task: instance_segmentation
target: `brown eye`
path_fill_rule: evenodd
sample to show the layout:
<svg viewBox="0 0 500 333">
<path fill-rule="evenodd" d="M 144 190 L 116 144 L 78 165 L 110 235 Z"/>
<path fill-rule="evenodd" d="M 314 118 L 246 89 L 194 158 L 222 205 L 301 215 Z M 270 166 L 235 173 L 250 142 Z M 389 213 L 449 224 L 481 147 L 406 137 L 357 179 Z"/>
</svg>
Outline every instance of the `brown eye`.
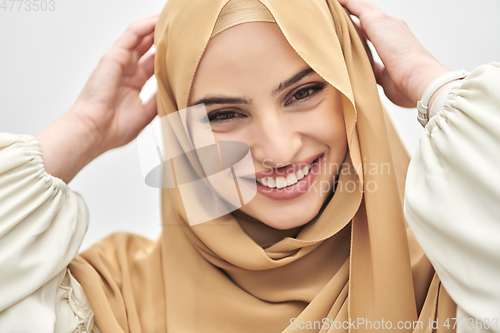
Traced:
<svg viewBox="0 0 500 333">
<path fill-rule="evenodd" d="M 308 97 L 310 93 L 310 89 L 301 89 L 292 96 L 297 100 L 299 100 Z"/>
<path fill-rule="evenodd" d="M 219 114 L 219 117 L 218 118 L 222 120 L 233 118 L 235 116 L 235 112 L 226 112 Z"/>
<path fill-rule="evenodd" d="M 214 122 L 224 123 L 225 122 L 229 122 L 233 120 L 240 120 L 246 116 L 234 111 L 228 111 L 218 110 L 220 111 L 215 111 L 208 114 L 208 119 L 211 123 Z"/>
<path fill-rule="evenodd" d="M 320 82 L 322 83 L 318 83 L 311 85 L 307 86 L 295 91 L 295 92 L 288 101 L 285 102 L 284 105 L 287 106 L 293 103 L 306 103 L 309 99 L 314 98 L 315 94 L 326 88 L 327 84 L 326 82 Z"/>
</svg>

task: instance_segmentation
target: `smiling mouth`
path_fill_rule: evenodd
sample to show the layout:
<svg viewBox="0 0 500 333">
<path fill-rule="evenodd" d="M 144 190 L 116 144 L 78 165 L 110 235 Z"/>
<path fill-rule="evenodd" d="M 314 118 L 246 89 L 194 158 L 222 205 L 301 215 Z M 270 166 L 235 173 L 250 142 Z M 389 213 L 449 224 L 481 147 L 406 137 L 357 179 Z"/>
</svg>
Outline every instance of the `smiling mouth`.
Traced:
<svg viewBox="0 0 500 333">
<path fill-rule="evenodd" d="M 301 180 L 306 177 L 315 164 L 317 164 L 323 155 L 322 155 L 317 158 L 311 163 L 302 167 L 295 172 L 288 172 L 282 176 L 255 178 L 256 182 L 263 186 L 270 188 L 275 188 L 279 189 L 288 187 L 295 184 Z"/>
<path fill-rule="evenodd" d="M 264 187 L 275 189 L 279 189 L 288 187 L 293 185 L 299 182 L 307 176 L 316 163 L 317 165 L 320 159 L 325 155 L 320 153 L 311 163 L 307 164 L 303 162 L 290 167 L 290 168 L 281 172 L 277 171 L 271 172 L 266 173 L 270 175 L 266 177 L 265 173 L 260 172 L 260 174 L 264 174 L 264 177 L 257 178 L 253 177 L 241 177 L 250 181 L 256 182 Z"/>
</svg>

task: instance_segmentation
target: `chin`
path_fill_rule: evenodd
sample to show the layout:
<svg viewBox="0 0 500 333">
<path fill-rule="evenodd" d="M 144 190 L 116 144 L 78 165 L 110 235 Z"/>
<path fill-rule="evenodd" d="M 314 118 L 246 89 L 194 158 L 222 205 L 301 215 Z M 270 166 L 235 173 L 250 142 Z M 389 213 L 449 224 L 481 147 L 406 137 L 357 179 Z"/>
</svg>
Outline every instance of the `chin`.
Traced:
<svg viewBox="0 0 500 333">
<path fill-rule="evenodd" d="M 308 214 L 307 217 L 303 216 L 297 217 L 297 215 L 286 216 L 280 215 L 282 216 L 277 216 L 273 219 L 266 220 L 262 220 L 263 223 L 271 227 L 279 230 L 283 230 L 290 229 L 305 225 L 309 222 L 316 216 L 318 212 L 312 214 Z"/>
<path fill-rule="evenodd" d="M 321 200 L 316 200 L 319 202 L 310 202 L 309 200 L 305 202 L 286 205 L 289 207 L 283 207 L 279 205 L 280 207 L 273 206 L 265 208 L 261 206 L 258 212 L 251 210 L 248 211 L 242 210 L 247 214 L 259 220 L 263 223 L 275 229 L 283 230 L 290 229 L 305 225 L 313 219 L 320 211 L 322 204 Z"/>
</svg>

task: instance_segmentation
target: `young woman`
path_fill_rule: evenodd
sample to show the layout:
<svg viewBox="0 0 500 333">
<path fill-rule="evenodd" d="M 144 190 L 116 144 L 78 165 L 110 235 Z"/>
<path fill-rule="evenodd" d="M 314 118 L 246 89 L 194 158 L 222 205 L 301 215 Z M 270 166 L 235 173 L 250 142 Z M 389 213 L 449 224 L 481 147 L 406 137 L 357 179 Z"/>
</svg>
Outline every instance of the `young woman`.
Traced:
<svg viewBox="0 0 500 333">
<path fill-rule="evenodd" d="M 194 1 L 169 0 L 158 20 L 156 15 L 132 25 L 101 61 L 71 111 L 34 138 L 3 134 L 0 141 L 2 217 L 0 326 L 7 331 L 174 332 L 313 332 L 395 330 L 409 332 L 498 330 L 498 247 L 497 200 L 500 194 L 494 185 L 499 146 L 498 123 L 500 102 L 493 92 L 500 79 L 499 64 L 484 65 L 470 73 L 452 73 L 437 62 L 417 41 L 402 22 L 384 13 L 367 1 L 232 0 Z M 123 232 L 107 238 L 75 257 L 89 219 L 84 200 L 65 186 L 84 165 L 103 152 L 131 141 L 157 113 L 165 119 L 178 119 L 179 127 L 166 128 L 165 144 L 186 153 L 170 164 L 176 187 L 162 190 L 164 232 L 157 242 Z M 224 172 L 224 142 L 241 142 L 249 149 L 254 173 L 235 176 L 242 207 L 202 223 L 191 224 L 193 209 L 205 214 L 217 204 L 216 198 L 207 205 L 204 196 L 192 190 L 187 198 L 183 186 L 198 180 L 226 201 L 226 188 L 218 186 L 197 143 L 211 135 Z M 379 101 L 375 82 L 379 82 L 392 102 L 409 107 L 419 103 L 420 117 L 426 128 L 405 180 L 409 159 Z M 371 63 L 362 38 L 341 4 L 361 20 L 360 30 L 373 42 L 385 66 Z M 158 98 L 142 106 L 137 93 L 154 70 L 159 83 Z M 197 131 L 188 111 L 202 102 L 210 132 Z M 154 27 L 156 56 L 140 58 L 152 45 Z M 256 188 L 255 196 L 245 202 L 245 188 Z M 413 230 L 406 228 L 405 216 Z M 185 174 L 195 177 L 182 181 Z"/>
</svg>

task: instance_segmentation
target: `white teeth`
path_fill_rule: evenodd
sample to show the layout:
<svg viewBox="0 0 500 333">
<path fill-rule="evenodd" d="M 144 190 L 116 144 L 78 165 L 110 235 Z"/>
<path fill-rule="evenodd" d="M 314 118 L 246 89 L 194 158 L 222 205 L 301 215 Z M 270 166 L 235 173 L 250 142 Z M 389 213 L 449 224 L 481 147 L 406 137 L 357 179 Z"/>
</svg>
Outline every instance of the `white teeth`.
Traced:
<svg viewBox="0 0 500 333">
<path fill-rule="evenodd" d="M 298 181 L 296 175 L 292 173 L 292 174 L 287 175 L 286 180 L 287 182 L 287 186 L 295 184 Z"/>
<path fill-rule="evenodd" d="M 274 179 L 269 177 L 265 178 L 267 179 L 267 186 L 271 188 L 275 188 L 276 187 L 276 183 Z"/>
<path fill-rule="evenodd" d="M 276 186 L 279 190 L 279 188 L 283 188 L 287 186 L 287 182 L 285 178 L 286 177 L 277 177 L 276 180 Z"/>
<path fill-rule="evenodd" d="M 307 176 L 314 163 L 309 164 L 311 165 L 307 165 L 300 169 L 295 173 L 288 174 L 286 177 L 281 176 L 276 178 L 268 177 L 261 178 L 257 179 L 257 182 L 262 185 L 271 188 L 278 188 L 278 189 L 286 187 L 295 184 L 300 180 Z"/>
<path fill-rule="evenodd" d="M 304 166 L 304 169 L 303 167 L 302 171 L 304 175 L 304 176 L 308 175 L 309 171 L 309 166 Z"/>
</svg>

